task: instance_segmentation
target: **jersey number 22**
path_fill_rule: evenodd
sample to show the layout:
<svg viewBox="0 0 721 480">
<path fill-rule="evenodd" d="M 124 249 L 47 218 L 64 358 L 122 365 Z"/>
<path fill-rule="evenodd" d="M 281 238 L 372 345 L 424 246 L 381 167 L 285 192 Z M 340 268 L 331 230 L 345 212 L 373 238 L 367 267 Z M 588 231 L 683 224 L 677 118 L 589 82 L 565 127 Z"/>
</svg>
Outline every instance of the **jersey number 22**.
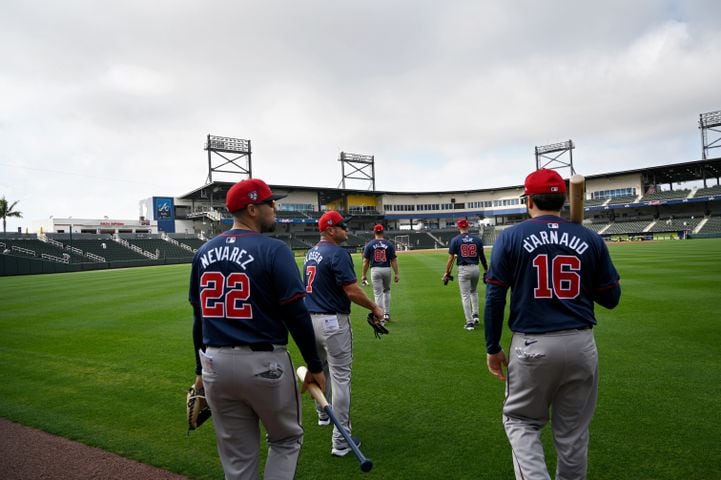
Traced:
<svg viewBox="0 0 721 480">
<path fill-rule="evenodd" d="M 200 296 L 203 317 L 242 319 L 252 318 L 252 305 L 246 302 L 250 297 L 250 281 L 248 275 L 242 272 L 234 272 L 227 275 L 220 272 L 206 272 L 201 275 L 200 284 L 201 291 Z"/>
</svg>

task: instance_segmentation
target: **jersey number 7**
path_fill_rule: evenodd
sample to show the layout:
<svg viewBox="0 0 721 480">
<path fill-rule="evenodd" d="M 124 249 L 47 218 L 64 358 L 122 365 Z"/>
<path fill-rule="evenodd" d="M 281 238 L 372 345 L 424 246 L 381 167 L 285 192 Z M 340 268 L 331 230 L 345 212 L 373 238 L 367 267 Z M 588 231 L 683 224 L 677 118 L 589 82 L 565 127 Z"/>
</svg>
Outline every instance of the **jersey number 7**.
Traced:
<svg viewBox="0 0 721 480">
<path fill-rule="evenodd" d="M 579 273 L 581 265 L 580 259 L 576 256 L 564 255 L 555 256 L 549 264 L 548 254 L 540 254 L 533 258 L 532 263 L 536 270 L 537 286 L 534 290 L 534 298 L 551 298 L 555 295 L 556 298 L 563 299 L 571 299 L 575 298 L 579 295 L 581 279 Z"/>
<path fill-rule="evenodd" d="M 306 266 L 306 292 L 308 293 L 312 293 L 313 289 L 312 285 L 315 277 L 316 271 L 316 266 L 311 265 L 307 265 L 309 266 Z"/>
</svg>

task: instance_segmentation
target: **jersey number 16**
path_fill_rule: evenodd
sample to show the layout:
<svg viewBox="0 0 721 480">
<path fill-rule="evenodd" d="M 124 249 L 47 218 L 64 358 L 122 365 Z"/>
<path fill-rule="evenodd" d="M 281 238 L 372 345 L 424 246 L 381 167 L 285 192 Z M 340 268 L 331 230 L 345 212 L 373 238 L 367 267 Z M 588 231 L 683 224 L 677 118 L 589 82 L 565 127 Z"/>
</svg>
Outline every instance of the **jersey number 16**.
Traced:
<svg viewBox="0 0 721 480">
<path fill-rule="evenodd" d="M 578 257 L 566 255 L 554 256 L 549 266 L 549 259 L 547 254 L 541 254 L 534 257 L 532 263 L 535 268 L 537 280 L 534 290 L 534 298 L 551 298 L 555 295 L 556 298 L 563 299 L 574 299 L 579 295 L 580 291 L 581 278 L 579 274 L 581 263 Z"/>
</svg>

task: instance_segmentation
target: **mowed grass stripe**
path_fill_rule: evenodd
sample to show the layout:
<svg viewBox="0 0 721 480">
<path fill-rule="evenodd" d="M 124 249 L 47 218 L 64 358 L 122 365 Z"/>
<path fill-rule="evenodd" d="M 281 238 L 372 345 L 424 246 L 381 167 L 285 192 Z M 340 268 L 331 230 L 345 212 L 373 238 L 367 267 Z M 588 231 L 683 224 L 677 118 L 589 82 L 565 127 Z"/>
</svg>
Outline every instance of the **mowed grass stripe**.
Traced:
<svg viewBox="0 0 721 480">
<path fill-rule="evenodd" d="M 211 425 L 187 435 L 183 409 L 185 390 L 193 378 L 191 311 L 187 301 L 188 264 L 168 266 L 63 274 L 0 278 L 0 415 L 199 479 L 222 478 Z M 717 478 L 715 453 L 721 422 L 714 413 L 721 404 L 719 341 L 721 239 L 610 245 L 610 250 L 622 276 L 623 298 L 617 310 L 597 309 L 601 376 L 599 404 L 592 428 L 589 479 Z M 457 282 L 444 286 L 440 280 L 448 253 L 438 252 L 400 254 L 401 282 L 392 286 L 393 316 L 389 335 L 377 341 L 365 322 L 365 310 L 353 307 L 354 345 L 353 414 L 354 431 L 363 439 L 363 450 L 374 462 L 373 477 L 395 479 L 513 478 L 510 452 L 500 420 L 503 385 L 486 373 L 483 331 L 465 332 Z M 330 457 L 330 429 L 316 426 L 312 403 L 305 397 L 306 436 L 297 479 L 364 478 L 352 456 L 339 459 Z M 554 466 L 551 435 L 543 433 L 551 470 Z M 296 348 L 290 345 L 295 362 L 301 364 Z M 355 256 L 356 269 L 360 273 L 360 258 Z M 504 346 L 511 340 L 506 330 Z"/>
</svg>

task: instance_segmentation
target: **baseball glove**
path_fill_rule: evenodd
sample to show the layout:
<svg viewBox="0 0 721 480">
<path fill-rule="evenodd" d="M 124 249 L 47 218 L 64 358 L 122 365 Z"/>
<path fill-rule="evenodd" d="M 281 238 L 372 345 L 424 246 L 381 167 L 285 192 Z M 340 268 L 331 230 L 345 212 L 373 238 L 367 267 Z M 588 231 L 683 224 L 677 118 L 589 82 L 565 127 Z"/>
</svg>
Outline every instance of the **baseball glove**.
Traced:
<svg viewBox="0 0 721 480">
<path fill-rule="evenodd" d="M 380 339 L 382 335 L 389 333 L 388 329 L 377 320 L 375 318 L 373 314 L 369 313 L 367 317 L 367 321 L 372 328 L 376 337 L 376 338 Z"/>
<path fill-rule="evenodd" d="M 188 425 L 188 430 L 194 430 L 201 426 L 211 415 L 211 411 L 207 403 L 204 393 L 204 389 L 195 390 L 197 389 L 192 384 L 187 393 L 186 402 L 186 409 Z"/>
<path fill-rule="evenodd" d="M 442 278 L 443 284 L 446 285 L 447 285 L 449 281 L 453 281 L 454 279 L 454 277 L 450 274 L 444 274 L 444 276 Z"/>
</svg>

